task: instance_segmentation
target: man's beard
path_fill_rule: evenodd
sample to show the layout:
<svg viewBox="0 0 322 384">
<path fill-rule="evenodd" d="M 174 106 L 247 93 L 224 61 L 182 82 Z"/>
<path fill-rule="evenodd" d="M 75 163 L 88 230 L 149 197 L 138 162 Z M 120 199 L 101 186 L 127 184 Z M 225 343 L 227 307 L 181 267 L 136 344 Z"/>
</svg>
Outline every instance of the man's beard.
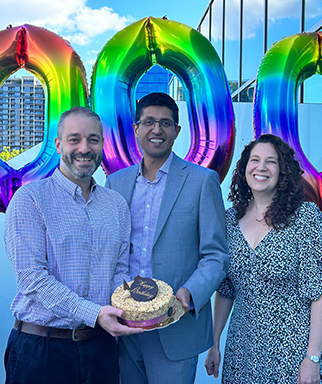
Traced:
<svg viewBox="0 0 322 384">
<path fill-rule="evenodd" d="M 97 155 L 89 152 L 85 154 L 77 153 L 73 153 L 69 156 L 65 154 L 64 153 L 64 152 L 61 147 L 61 160 L 63 164 L 63 165 L 73 176 L 76 180 L 80 181 L 84 181 L 90 179 L 101 163 L 102 162 L 103 154 Z M 80 169 L 75 166 L 75 159 L 76 157 L 80 157 L 85 158 L 94 159 L 95 163 L 92 167 L 91 169 L 83 170 Z"/>
</svg>

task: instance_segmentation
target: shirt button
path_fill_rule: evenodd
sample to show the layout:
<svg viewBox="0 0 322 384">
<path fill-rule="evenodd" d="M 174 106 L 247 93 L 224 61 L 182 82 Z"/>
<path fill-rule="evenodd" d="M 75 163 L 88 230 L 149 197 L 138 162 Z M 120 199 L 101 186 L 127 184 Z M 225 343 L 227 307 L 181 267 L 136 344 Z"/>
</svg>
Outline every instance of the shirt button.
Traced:
<svg viewBox="0 0 322 384">
<path fill-rule="evenodd" d="M 145 226 L 144 229 L 147 230 L 150 228 L 147 226 Z"/>
<path fill-rule="evenodd" d="M 146 248 L 144 246 L 143 251 L 146 252 Z"/>
<path fill-rule="evenodd" d="M 147 204 L 146 207 L 149 208 L 150 208 L 150 204 Z"/>
<path fill-rule="evenodd" d="M 144 275 L 144 270 L 141 270 L 140 273 L 142 275 Z"/>
</svg>

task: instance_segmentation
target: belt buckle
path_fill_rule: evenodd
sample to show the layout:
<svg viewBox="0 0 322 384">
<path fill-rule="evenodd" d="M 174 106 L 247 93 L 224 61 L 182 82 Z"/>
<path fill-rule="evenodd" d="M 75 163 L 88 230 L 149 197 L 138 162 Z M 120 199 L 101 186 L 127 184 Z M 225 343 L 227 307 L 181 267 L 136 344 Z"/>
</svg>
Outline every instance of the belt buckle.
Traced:
<svg viewBox="0 0 322 384">
<path fill-rule="evenodd" d="M 88 327 L 85 325 L 81 325 L 76 328 L 72 330 L 72 340 L 76 342 L 80 340 L 78 339 L 77 339 L 75 335 L 76 331 L 79 331 L 84 330 Z"/>
<path fill-rule="evenodd" d="M 72 332 L 72 340 L 76 342 L 79 340 L 75 337 L 75 332 L 79 329 L 75 328 L 77 329 L 73 329 Z"/>
</svg>

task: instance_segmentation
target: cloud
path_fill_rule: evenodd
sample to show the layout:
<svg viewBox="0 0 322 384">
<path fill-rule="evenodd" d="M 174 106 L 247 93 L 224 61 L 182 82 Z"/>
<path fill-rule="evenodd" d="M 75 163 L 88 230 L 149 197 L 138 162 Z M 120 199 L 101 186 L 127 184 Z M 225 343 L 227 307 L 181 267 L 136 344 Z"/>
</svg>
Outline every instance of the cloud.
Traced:
<svg viewBox="0 0 322 384">
<path fill-rule="evenodd" d="M 52 1 L 34 0 L 1 0 L 1 8 L 0 21 L 1 29 L 5 28 L 7 24 L 11 24 L 15 26 L 21 25 L 26 23 L 49 28 L 49 26 L 56 28 L 54 29 L 70 28 L 73 23 L 70 18 L 77 10 L 85 6 L 86 0 L 56 0 Z"/>
<path fill-rule="evenodd" d="M 105 6 L 99 9 L 92 9 L 88 7 L 84 7 L 78 10 L 75 18 L 75 22 L 78 29 L 83 32 L 88 36 L 93 37 L 109 30 L 114 31 L 118 31 L 126 27 L 128 22 L 128 18 L 123 16 L 122 17 L 115 13 L 112 9 Z"/>
<path fill-rule="evenodd" d="M 85 63 L 92 66 L 96 63 L 97 57 L 96 55 L 94 58 L 90 58 L 86 59 Z"/>
<path fill-rule="evenodd" d="M 69 35 L 64 35 L 63 38 L 68 41 L 73 46 L 74 44 L 82 46 L 89 44 L 91 40 L 86 34 L 82 33 L 75 33 L 77 34 Z"/>
<path fill-rule="evenodd" d="M 112 9 L 105 6 L 98 9 L 93 9 L 86 6 L 87 0 L 55 0 L 51 1 L 37 0 L 13 0 L 1 0 L 0 29 L 5 29 L 8 24 L 15 26 L 26 24 L 31 24 L 46 28 L 61 35 L 73 44 L 81 45 L 82 46 L 90 43 L 94 37 L 107 31 L 116 32 L 124 28 L 128 24 L 135 20 L 130 16 L 121 16 L 116 13 Z"/>
</svg>

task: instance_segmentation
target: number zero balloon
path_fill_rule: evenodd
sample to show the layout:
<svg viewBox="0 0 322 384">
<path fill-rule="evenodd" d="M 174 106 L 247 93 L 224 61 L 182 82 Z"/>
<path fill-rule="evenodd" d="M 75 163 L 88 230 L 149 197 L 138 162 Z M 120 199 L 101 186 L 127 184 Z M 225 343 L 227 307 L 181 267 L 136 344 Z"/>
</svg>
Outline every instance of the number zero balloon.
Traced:
<svg viewBox="0 0 322 384">
<path fill-rule="evenodd" d="M 149 17 L 132 24 L 115 35 L 104 47 L 98 57 L 92 74 L 91 97 L 92 108 L 103 120 L 105 143 L 103 165 L 107 174 L 139 162 L 142 156 L 136 142 L 132 126 L 135 113 L 135 87 L 142 74 L 155 64 L 161 65 L 176 74 L 184 87 L 191 130 L 191 143 L 186 159 L 197 164 L 214 169 L 218 172 L 220 179 L 223 180 L 231 163 L 234 145 L 234 116 L 229 87 L 221 61 L 211 43 L 201 34 L 188 26 L 172 21 Z"/>
<path fill-rule="evenodd" d="M 9 76 L 21 68 L 28 70 L 39 80 L 45 89 L 46 101 L 46 120 L 43 144 L 39 153 L 35 159 L 18 170 L 12 168 L 0 159 L 0 211 L 4 212 L 13 194 L 21 185 L 49 176 L 58 164 L 59 158 L 54 145 L 57 130 L 57 126 L 61 113 L 75 106 L 88 106 L 88 94 L 85 70 L 79 57 L 67 41 L 55 34 L 45 29 L 29 25 L 20 26 L 0 31 L 0 84 Z"/>
<path fill-rule="evenodd" d="M 321 61 L 321 42 L 322 34 L 317 32 L 296 34 L 282 39 L 271 47 L 263 58 L 258 72 L 255 91 L 253 111 L 254 131 L 256 138 L 265 133 L 270 133 L 279 136 L 293 148 L 304 172 L 303 179 L 307 199 L 314 202 L 322 209 L 322 175 L 312 165 L 306 157 L 300 145 L 298 126 L 298 87 L 303 81 L 316 73 L 320 73 Z"/>
</svg>

